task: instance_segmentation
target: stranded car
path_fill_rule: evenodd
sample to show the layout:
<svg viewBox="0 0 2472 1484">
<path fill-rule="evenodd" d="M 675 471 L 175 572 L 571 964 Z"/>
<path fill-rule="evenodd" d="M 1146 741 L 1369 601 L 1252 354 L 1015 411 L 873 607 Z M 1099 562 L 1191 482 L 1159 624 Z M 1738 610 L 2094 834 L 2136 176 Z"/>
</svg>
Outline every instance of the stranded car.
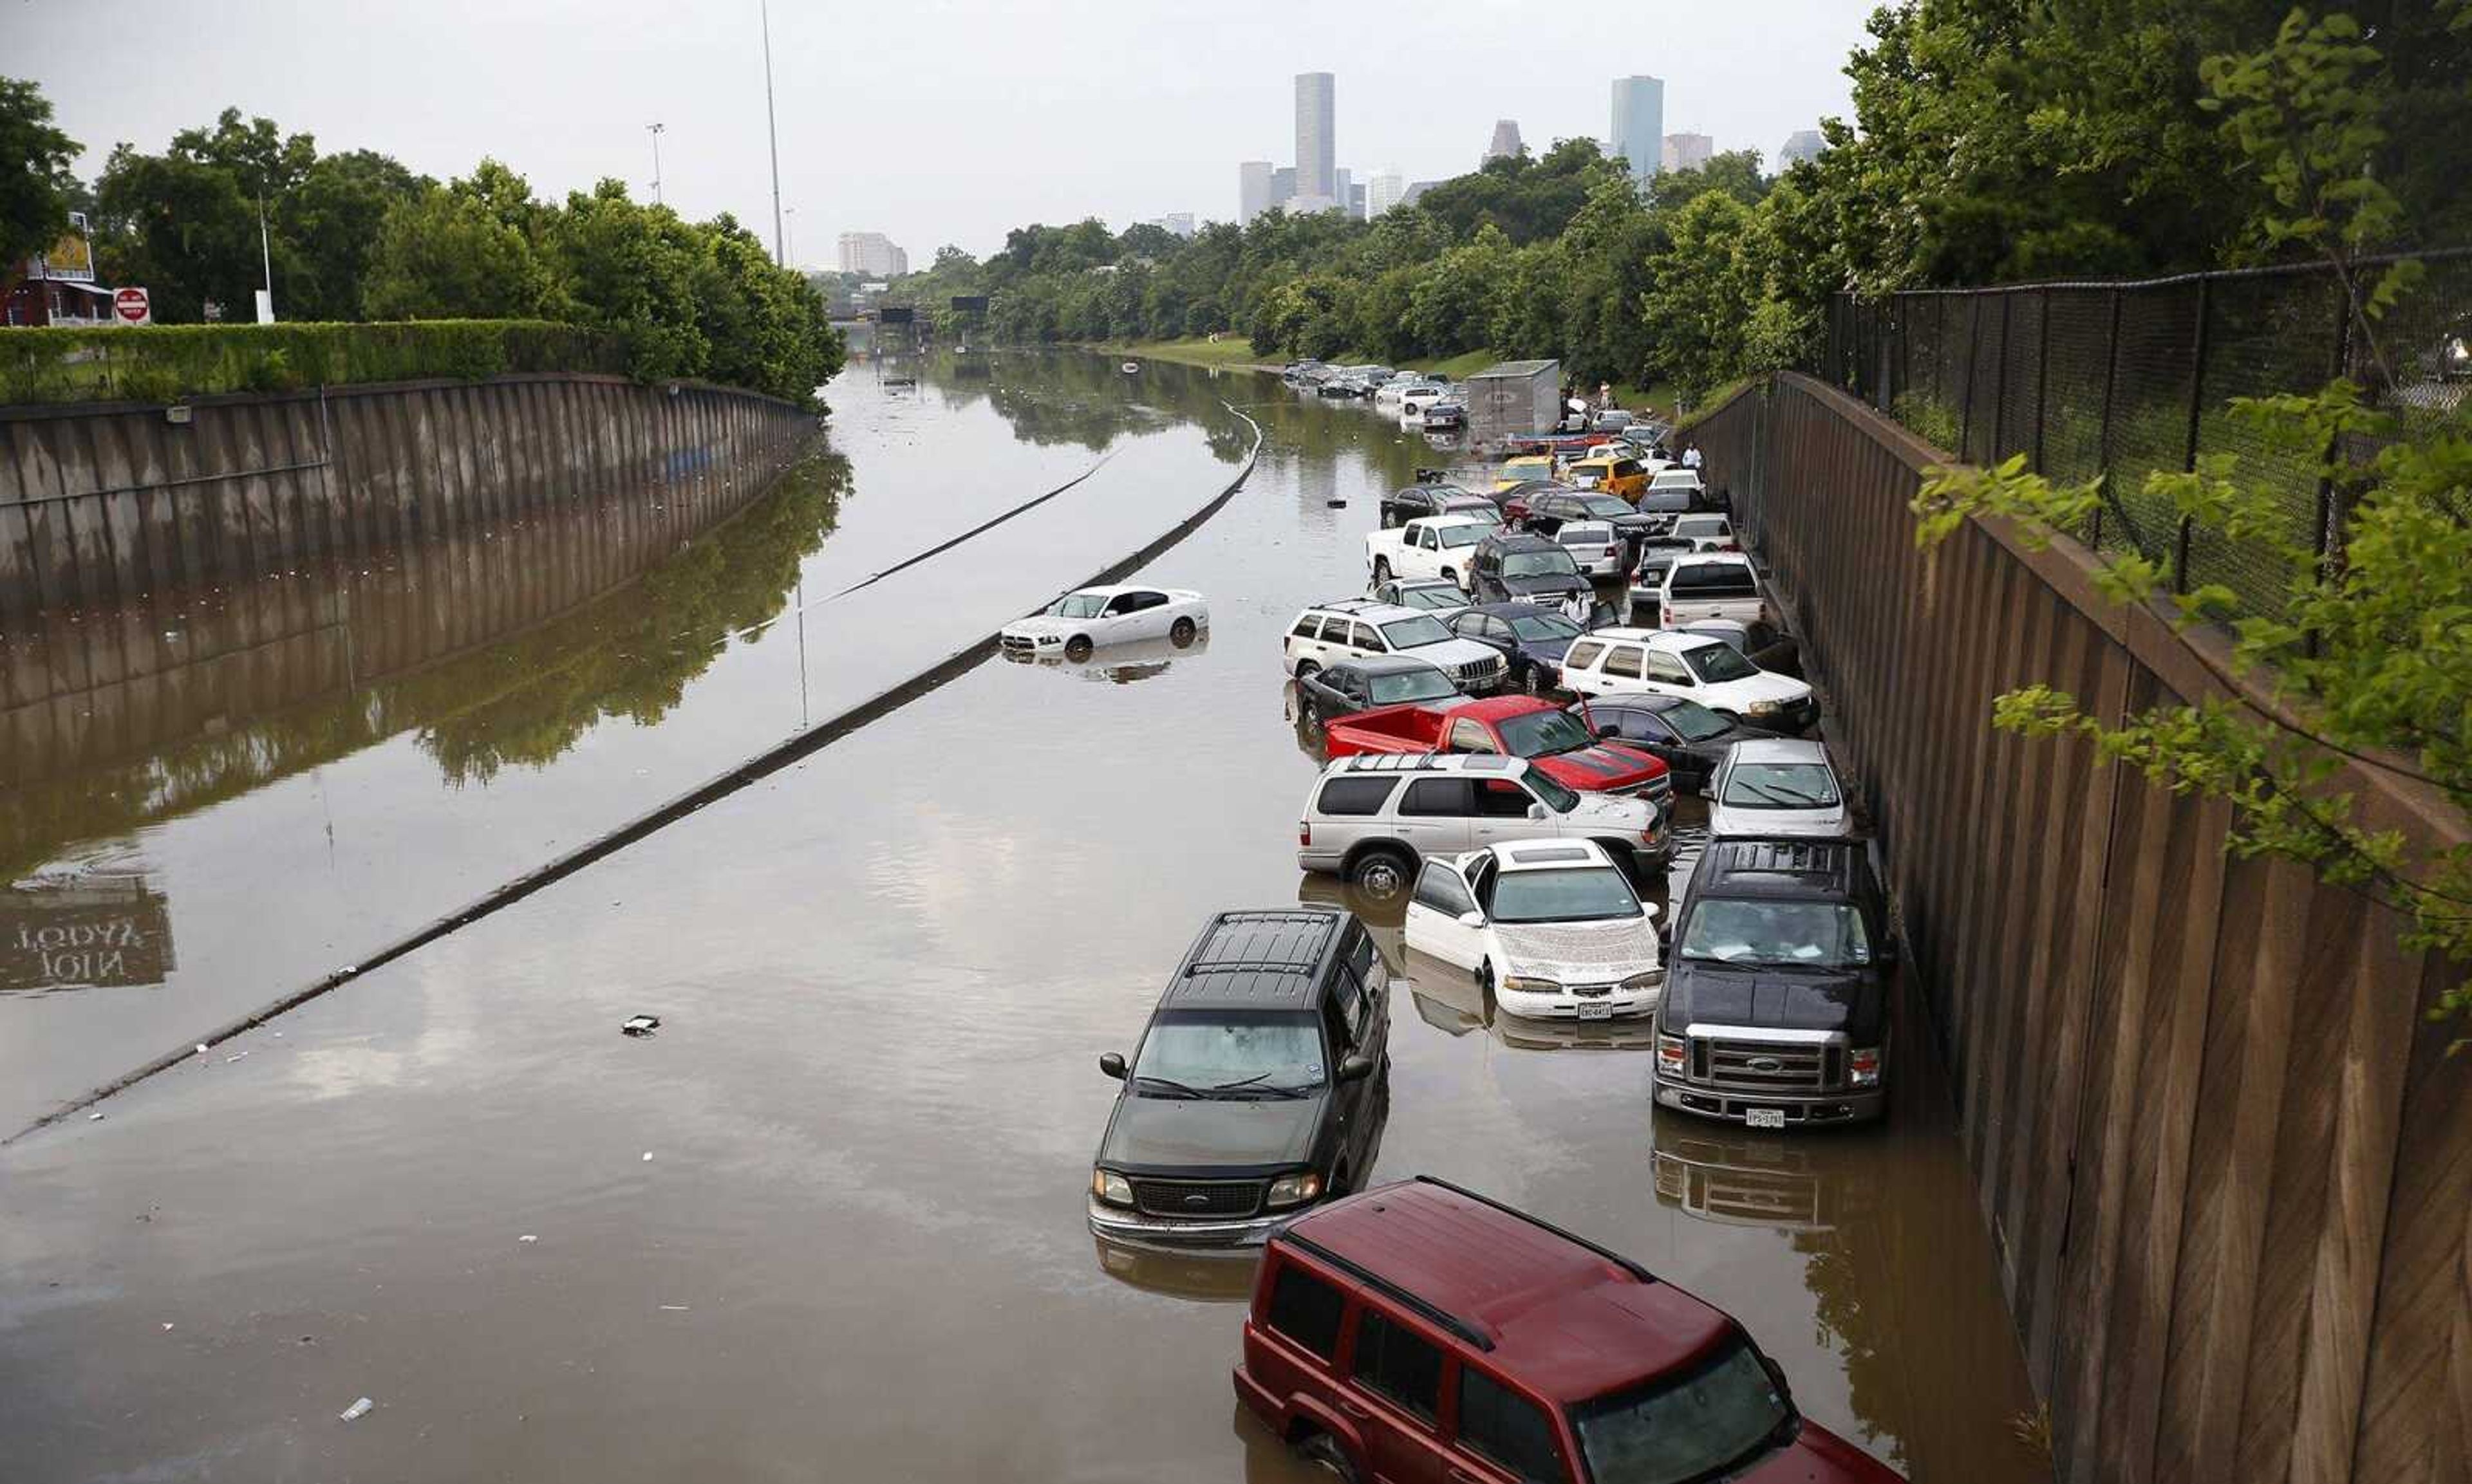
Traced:
<svg viewBox="0 0 2472 1484">
<path fill-rule="evenodd" d="M 1680 695 L 1732 718 L 1778 731 L 1800 733 L 1818 720 L 1818 705 L 1808 683 L 1762 671 L 1722 640 L 1710 636 L 1615 626 L 1597 630 L 1570 647 L 1561 677 L 1565 689 L 1585 697 L 1645 694 Z"/>
<path fill-rule="evenodd" d="M 1559 670 L 1570 644 L 1582 636 L 1581 626 L 1560 613 L 1523 601 L 1466 607 L 1446 616 L 1443 621 L 1458 636 L 1491 646 L 1503 653 L 1509 668 L 1509 684 L 1533 695 L 1541 695 L 1558 686 Z"/>
<path fill-rule="evenodd" d="M 1676 627 L 1697 619 L 1723 619 L 1748 625 L 1770 623 L 1772 615 L 1749 558 L 1738 553 L 1711 553 L 1681 554 L 1669 566 L 1658 589 L 1658 624 L 1665 627 Z"/>
<path fill-rule="evenodd" d="M 1610 523 L 1590 520 L 1566 522 L 1549 538 L 1568 552 L 1585 576 L 1593 579 L 1619 580 L 1625 569 L 1628 545 Z"/>
<path fill-rule="evenodd" d="M 1306 609 L 1292 624 L 1284 644 L 1284 669 L 1299 680 L 1331 664 L 1367 655 L 1403 653 L 1424 660 L 1442 670 L 1462 690 L 1476 695 L 1500 686 L 1506 668 L 1501 655 L 1490 648 L 1454 637 L 1432 614 L 1360 599 L 1345 599 Z"/>
<path fill-rule="evenodd" d="M 1079 661 L 1100 645 L 1164 638 L 1180 648 L 1188 645 L 1208 624 L 1207 606 L 1200 594 L 1192 591 L 1133 586 L 1099 586 L 1078 590 L 1058 598 L 1038 614 L 1003 626 L 999 644 L 1006 652 L 1017 655 L 1060 654 Z"/>
<path fill-rule="evenodd" d="M 1535 768 L 1568 788 L 1596 792 L 1642 795 L 1664 803 L 1673 792 L 1666 765 L 1651 754 L 1626 746 L 1602 742 L 1550 701 L 1523 695 L 1497 698 L 1393 705 L 1367 711 L 1329 724 L 1325 739 L 1327 755 L 1334 758 L 1368 753 L 1493 753 L 1527 759 Z"/>
<path fill-rule="evenodd" d="M 1574 594 L 1593 597 L 1593 587 L 1569 552 L 1542 537 L 1521 534 L 1495 534 L 1480 544 L 1468 563 L 1467 584 L 1476 602 L 1524 601 L 1552 605 Z"/>
<path fill-rule="evenodd" d="M 1768 738 L 1771 734 L 1712 712 L 1689 699 L 1665 695 L 1642 694 L 1577 702 L 1567 709 L 1596 736 L 1648 750 L 1667 763 L 1676 788 L 1700 793 L 1736 742 Z"/>
<path fill-rule="evenodd" d="M 1443 618 L 1468 605 L 1465 591 L 1454 579 L 1435 578 L 1392 579 L 1375 584 L 1369 594 L 1374 601 L 1432 613 Z"/>
<path fill-rule="evenodd" d="M 1421 483 L 1401 487 L 1383 497 L 1380 513 L 1385 527 L 1394 527 L 1414 518 L 1449 514 L 1471 514 L 1500 521 L 1500 509 L 1491 498 L 1452 485 L 1436 483 Z"/>
<path fill-rule="evenodd" d="M 1502 1011 L 1533 1019 L 1602 1020 L 1651 1013 L 1662 981 L 1652 906 L 1643 905 L 1628 879 L 1599 847 L 1585 840 L 1509 842 L 1455 858 L 1427 859 L 1405 914 L 1406 946 L 1473 974 Z"/>
<path fill-rule="evenodd" d="M 1328 765 L 1309 795 L 1298 827 L 1298 868 L 1341 875 L 1377 905 L 1394 902 L 1412 883 L 1425 853 L 1454 855 L 1502 840 L 1535 838 L 1595 839 L 1618 864 L 1628 862 L 1637 876 L 1662 865 L 1672 853 L 1660 810 L 1648 799 L 1572 791 L 1519 758 L 1495 755 L 1467 756 L 1378 754 L 1339 758 Z"/>
<path fill-rule="evenodd" d="M 1099 1058 L 1102 1071 L 1124 1083 L 1095 1156 L 1086 1217 L 1096 1235 L 1135 1244 L 1224 1246 L 1258 1242 L 1273 1223 L 1363 1178 L 1379 1137 L 1389 1016 L 1388 979 L 1364 925 L 1343 910 L 1290 908 L 1220 913 L 1210 921 L 1174 973 L 1130 1059 L 1110 1051 Z"/>
<path fill-rule="evenodd" d="M 1797 1411 L 1782 1371 L 1729 1316 L 1616 1253 L 1458 1186 L 1425 1177 L 1377 1188 L 1307 1213 L 1267 1239 L 1232 1379 L 1240 1401 L 1274 1435 L 1340 1479 L 1540 1484 L 1895 1484 L 1898 1475 Z"/>
<path fill-rule="evenodd" d="M 1839 839 L 1713 839 L 1702 851 L 1675 913 L 1652 1081 L 1654 1101 L 1681 1111 L 1769 1129 L 1877 1119 L 1887 1108 L 1884 1081 L 1895 953 L 1884 897 L 1860 842 Z"/>
<path fill-rule="evenodd" d="M 1371 531 L 1365 536 L 1366 556 L 1372 580 L 1378 582 L 1394 577 L 1456 578 L 1463 583 L 1475 549 L 1501 527 L 1499 518 L 1477 514 L 1455 514 L 1413 519 L 1395 530 Z"/>
<path fill-rule="evenodd" d="M 1715 836 L 1845 836 L 1850 833 L 1846 800 L 1821 742 L 1792 738 L 1745 741 L 1732 747 L 1710 784 L 1708 830 Z"/>
<path fill-rule="evenodd" d="M 1321 725 L 1335 718 L 1374 708 L 1422 702 L 1454 701 L 1462 698 L 1447 675 L 1426 661 L 1404 655 L 1370 655 L 1329 666 L 1296 681 L 1299 709 L 1307 724 Z"/>
</svg>

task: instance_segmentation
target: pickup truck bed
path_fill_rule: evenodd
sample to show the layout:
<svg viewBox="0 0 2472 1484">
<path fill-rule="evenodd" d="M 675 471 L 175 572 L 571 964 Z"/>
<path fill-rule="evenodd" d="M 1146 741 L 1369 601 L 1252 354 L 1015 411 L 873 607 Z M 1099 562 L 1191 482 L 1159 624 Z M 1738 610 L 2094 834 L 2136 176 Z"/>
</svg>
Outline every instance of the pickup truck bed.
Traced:
<svg viewBox="0 0 2472 1484">
<path fill-rule="evenodd" d="M 1369 709 L 1329 723 L 1324 733 L 1327 755 L 1333 759 L 1358 753 L 1421 753 L 1486 750 L 1525 757 L 1548 776 L 1569 788 L 1584 791 L 1644 795 L 1660 803 L 1671 797 L 1672 782 L 1664 761 L 1628 744 L 1592 740 L 1577 722 L 1566 728 L 1539 721 L 1521 724 L 1523 718 L 1561 712 L 1553 702 L 1534 697 L 1513 696 L 1447 704 L 1412 703 Z M 1482 729 L 1490 745 L 1486 749 L 1450 744 L 1462 720 Z M 1533 729 L 1546 729 L 1578 744 L 1548 752 L 1533 746 Z"/>
</svg>

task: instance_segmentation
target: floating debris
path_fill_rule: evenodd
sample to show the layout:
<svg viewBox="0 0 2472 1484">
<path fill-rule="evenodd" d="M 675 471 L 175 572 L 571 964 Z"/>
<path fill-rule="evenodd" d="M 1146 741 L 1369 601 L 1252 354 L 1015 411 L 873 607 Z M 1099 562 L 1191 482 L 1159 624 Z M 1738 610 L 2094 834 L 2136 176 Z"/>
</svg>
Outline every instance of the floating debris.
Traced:
<svg viewBox="0 0 2472 1484">
<path fill-rule="evenodd" d="M 361 1397 L 339 1415 L 339 1419 L 345 1422 L 354 1421 L 368 1414 L 373 1408 L 373 1401 L 367 1397 Z"/>
<path fill-rule="evenodd" d="M 637 1014 L 630 1018 L 622 1024 L 622 1032 L 630 1037 L 648 1037 L 660 1026 L 662 1021 L 656 1016 L 646 1014 Z"/>
</svg>

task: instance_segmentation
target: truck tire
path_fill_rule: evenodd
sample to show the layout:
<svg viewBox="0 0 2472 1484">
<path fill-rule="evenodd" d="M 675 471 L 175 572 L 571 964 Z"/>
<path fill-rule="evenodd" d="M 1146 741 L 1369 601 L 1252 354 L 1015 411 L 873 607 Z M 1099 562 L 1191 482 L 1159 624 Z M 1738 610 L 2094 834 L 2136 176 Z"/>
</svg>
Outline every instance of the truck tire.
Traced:
<svg viewBox="0 0 2472 1484">
<path fill-rule="evenodd" d="M 1365 849 L 1349 861 L 1346 874 L 1349 883 L 1378 904 L 1386 906 L 1403 897 L 1413 886 L 1415 865 L 1414 858 L 1403 848 L 1393 845 L 1379 845 Z"/>
</svg>

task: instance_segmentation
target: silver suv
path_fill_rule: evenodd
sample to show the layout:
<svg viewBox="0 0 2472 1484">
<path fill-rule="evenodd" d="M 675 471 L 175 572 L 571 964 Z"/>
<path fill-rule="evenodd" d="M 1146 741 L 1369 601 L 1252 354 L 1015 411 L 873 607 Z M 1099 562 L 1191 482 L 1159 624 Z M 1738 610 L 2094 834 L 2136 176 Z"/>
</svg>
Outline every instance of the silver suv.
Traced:
<svg viewBox="0 0 2472 1484">
<path fill-rule="evenodd" d="M 1306 802 L 1298 832 L 1300 869 L 1339 874 L 1375 903 L 1391 903 L 1409 891 L 1427 854 L 1450 856 L 1510 840 L 1568 837 L 1594 839 L 1637 881 L 1649 881 L 1673 850 L 1659 809 L 1646 799 L 1571 790 L 1519 758 L 1499 755 L 1361 754 L 1341 758 L 1326 766 Z"/>
<path fill-rule="evenodd" d="M 1432 613 L 1363 599 L 1348 599 L 1309 607 L 1292 624 L 1284 645 L 1284 669 L 1300 679 L 1335 663 L 1367 655 L 1406 654 L 1427 661 L 1444 671 L 1462 692 L 1474 695 L 1496 690 L 1506 677 L 1506 662 L 1501 652 L 1488 646 L 1454 636 Z"/>
</svg>

